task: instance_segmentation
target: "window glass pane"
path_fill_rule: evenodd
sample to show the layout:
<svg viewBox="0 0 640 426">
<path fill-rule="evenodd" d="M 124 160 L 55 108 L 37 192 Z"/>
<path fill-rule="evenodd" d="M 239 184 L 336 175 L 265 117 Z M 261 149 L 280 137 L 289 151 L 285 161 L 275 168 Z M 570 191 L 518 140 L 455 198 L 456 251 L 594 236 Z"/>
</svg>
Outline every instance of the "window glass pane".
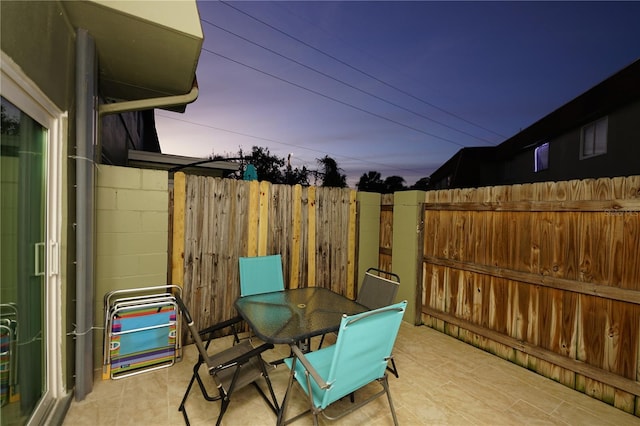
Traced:
<svg viewBox="0 0 640 426">
<path fill-rule="evenodd" d="M 595 130 L 593 125 L 588 125 L 590 126 L 585 127 L 583 131 L 583 151 L 582 149 L 583 156 L 592 156 L 594 153 L 594 140 Z"/>
<path fill-rule="evenodd" d="M 549 166 L 549 143 L 545 143 L 535 149 L 535 172 L 547 169 Z"/>
<path fill-rule="evenodd" d="M 594 154 L 601 154 L 606 153 L 607 143 L 607 138 L 608 120 L 604 119 L 596 123 L 595 130 L 595 139 Z"/>
<path fill-rule="evenodd" d="M 581 158 L 586 158 L 598 155 L 605 154 L 607 150 L 608 117 L 604 117 L 597 121 L 584 126 L 582 130 L 581 153 Z"/>
</svg>

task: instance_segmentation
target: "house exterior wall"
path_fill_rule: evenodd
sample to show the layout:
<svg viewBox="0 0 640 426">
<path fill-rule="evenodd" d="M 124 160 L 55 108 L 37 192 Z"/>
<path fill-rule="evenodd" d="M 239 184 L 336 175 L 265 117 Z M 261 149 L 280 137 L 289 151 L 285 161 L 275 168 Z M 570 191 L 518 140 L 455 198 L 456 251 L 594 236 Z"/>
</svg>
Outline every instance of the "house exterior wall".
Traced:
<svg viewBox="0 0 640 426">
<path fill-rule="evenodd" d="M 75 200 L 73 194 L 75 170 L 74 160 L 69 158 L 73 153 L 75 134 L 75 112 L 73 108 L 75 100 L 74 86 L 75 76 L 75 50 L 74 31 L 67 21 L 59 2 L 41 1 L 1 1 L 0 6 L 0 46 L 2 51 L 36 84 L 43 94 L 61 110 L 67 113 L 66 125 L 59 150 L 61 168 L 59 176 L 62 188 L 59 194 L 62 214 L 60 254 L 61 300 L 60 312 L 63 316 L 63 333 L 55 338 L 61 341 L 62 372 L 64 384 L 67 390 L 72 389 L 74 385 L 74 339 L 73 334 L 75 318 L 75 306 L 69 302 L 75 298 L 75 236 L 72 231 L 72 224 L 75 220 Z"/>
<path fill-rule="evenodd" d="M 534 169 L 534 147 L 520 152 L 507 159 L 503 162 L 503 180 L 487 184 L 506 184 L 606 177 L 637 175 L 640 171 L 640 162 L 636 159 L 640 158 L 640 101 L 631 104 L 607 114 L 603 114 L 594 118 L 608 117 L 608 131 L 607 150 L 606 154 L 580 160 L 581 131 L 582 126 L 574 128 L 570 131 L 539 142 L 549 142 L 549 168 L 536 173 Z M 488 183 L 483 182 L 482 187 Z"/>
<path fill-rule="evenodd" d="M 149 170 L 101 165 L 97 170 L 96 207 L 96 266 L 95 303 L 96 323 L 102 323 L 104 319 L 103 296 L 112 290 L 162 285 L 167 283 L 169 201 L 168 184 L 168 173 L 164 171 Z M 94 366 L 102 366 L 102 333 L 95 333 L 94 338 Z"/>
<path fill-rule="evenodd" d="M 160 147 L 155 128 L 154 110 L 127 112 L 102 116 L 101 121 L 101 138 L 100 145 L 102 162 L 111 165 L 124 166 L 128 164 L 128 149 L 160 153 Z"/>
<path fill-rule="evenodd" d="M 75 48 L 74 31 L 67 21 L 63 10 L 58 2 L 42 1 L 3 1 L 0 4 L 1 33 L 0 42 L 3 51 L 9 55 L 22 69 L 59 108 L 64 111 L 69 110 L 69 106 L 73 104 L 75 75 L 74 71 L 75 57 Z"/>
</svg>

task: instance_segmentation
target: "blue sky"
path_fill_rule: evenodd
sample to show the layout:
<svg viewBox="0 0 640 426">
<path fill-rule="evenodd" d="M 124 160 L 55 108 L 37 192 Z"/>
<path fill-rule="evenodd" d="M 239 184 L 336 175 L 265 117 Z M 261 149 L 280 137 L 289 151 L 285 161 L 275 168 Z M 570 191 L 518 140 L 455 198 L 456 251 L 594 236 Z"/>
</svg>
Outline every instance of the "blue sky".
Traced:
<svg viewBox="0 0 640 426">
<path fill-rule="evenodd" d="M 204 1 L 198 3 L 205 39 L 197 70 L 200 96 L 183 114 L 156 111 L 156 121 L 162 152 L 186 156 L 235 155 L 241 148 L 248 153 L 254 145 L 268 148 L 272 153 L 285 158 L 291 153 L 293 167 L 317 168 L 316 159 L 329 155 L 337 161 L 352 188 L 364 172 L 375 170 L 385 177 L 399 174 L 409 185 L 434 171 L 462 147 L 497 145 L 639 58 L 640 53 L 640 2 L 230 2 Z"/>
</svg>

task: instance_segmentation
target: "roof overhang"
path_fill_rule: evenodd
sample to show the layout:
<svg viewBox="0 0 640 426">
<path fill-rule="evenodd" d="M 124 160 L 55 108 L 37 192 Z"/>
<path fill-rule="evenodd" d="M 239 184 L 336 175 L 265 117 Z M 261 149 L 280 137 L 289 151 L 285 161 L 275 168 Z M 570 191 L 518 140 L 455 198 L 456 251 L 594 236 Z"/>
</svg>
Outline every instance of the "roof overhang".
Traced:
<svg viewBox="0 0 640 426">
<path fill-rule="evenodd" d="M 128 165 L 135 167 L 171 171 L 181 171 L 203 175 L 220 176 L 225 172 L 237 171 L 240 167 L 238 163 L 226 161 L 212 160 L 200 158 L 165 154 L 136 150 L 128 150 Z"/>
<path fill-rule="evenodd" d="M 99 88 L 101 96 L 108 100 L 130 101 L 179 95 L 190 93 L 194 84 L 196 70 L 204 37 L 195 0 L 162 1 L 150 0 L 120 1 L 105 1 L 92 0 L 61 2 L 73 27 L 86 29 L 95 41 L 99 65 Z M 184 107 L 177 109 L 184 111 Z"/>
</svg>

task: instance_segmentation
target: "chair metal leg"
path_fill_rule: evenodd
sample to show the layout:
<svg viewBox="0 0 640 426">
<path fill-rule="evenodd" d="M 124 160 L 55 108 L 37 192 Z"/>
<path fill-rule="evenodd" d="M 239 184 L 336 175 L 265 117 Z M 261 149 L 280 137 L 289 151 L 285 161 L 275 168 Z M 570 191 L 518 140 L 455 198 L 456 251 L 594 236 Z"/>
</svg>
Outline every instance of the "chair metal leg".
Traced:
<svg viewBox="0 0 640 426">
<path fill-rule="evenodd" d="M 286 425 L 286 411 L 288 406 L 288 402 L 292 385 L 294 379 L 294 375 L 296 360 L 294 357 L 293 364 L 291 370 L 289 379 L 284 398 L 279 411 L 277 418 L 277 426 L 282 426 Z"/>
<path fill-rule="evenodd" d="M 294 378 L 295 366 L 297 359 L 294 357 L 287 387 L 283 401 L 280 407 L 277 419 L 277 426 L 284 426 L 295 421 L 308 413 L 314 410 L 307 410 L 301 413 L 296 415 L 290 419 L 286 420 L 286 413 L 288 406 L 288 402 L 290 397 L 290 393 L 294 382 Z M 318 421 L 315 413 L 314 412 L 314 423 Z"/>
<path fill-rule="evenodd" d="M 380 381 L 385 390 L 392 415 L 393 421 L 395 426 L 398 426 L 398 423 L 394 407 L 389 389 L 387 377 L 386 373 L 383 378 Z"/>
<path fill-rule="evenodd" d="M 271 398 L 273 402 L 269 401 L 269 400 L 265 394 L 256 382 L 254 382 L 255 387 L 256 387 L 263 398 L 268 404 L 272 409 L 277 416 L 280 409 L 278 405 L 277 398 L 273 389 L 271 381 L 269 376 L 266 370 L 265 362 L 261 359 L 260 365 L 263 377 L 267 385 Z"/>
<path fill-rule="evenodd" d="M 390 360 L 392 365 L 391 366 L 387 366 L 387 370 L 391 372 L 396 378 L 399 378 L 399 374 L 396 366 L 395 361 L 393 357 L 391 357 Z"/>
<path fill-rule="evenodd" d="M 220 395 L 214 396 L 209 395 L 206 389 L 205 385 L 200 377 L 199 372 L 200 367 L 203 363 L 203 361 L 200 357 L 197 363 L 193 366 L 193 374 L 183 397 L 178 409 L 178 411 L 182 412 L 185 423 L 188 426 L 190 425 L 187 412 L 185 405 L 189 395 L 192 387 L 195 381 L 197 381 L 202 394 L 205 399 L 210 402 L 219 400 L 221 397 Z"/>
<path fill-rule="evenodd" d="M 227 395 L 221 399 L 221 406 L 219 415 L 217 419 L 216 426 L 220 426 L 222 418 L 224 415 L 229 405 L 230 400 L 228 395 Z"/>
<path fill-rule="evenodd" d="M 325 335 L 324 333 L 321 337 L 317 350 L 321 349 L 323 343 L 324 341 Z"/>
<path fill-rule="evenodd" d="M 196 378 L 196 374 L 192 375 L 192 376 L 185 393 L 181 402 L 179 406 L 178 411 L 182 412 L 184 420 L 186 425 L 189 426 L 190 424 L 186 410 L 185 404 L 189 394 L 192 386 Z"/>
</svg>

